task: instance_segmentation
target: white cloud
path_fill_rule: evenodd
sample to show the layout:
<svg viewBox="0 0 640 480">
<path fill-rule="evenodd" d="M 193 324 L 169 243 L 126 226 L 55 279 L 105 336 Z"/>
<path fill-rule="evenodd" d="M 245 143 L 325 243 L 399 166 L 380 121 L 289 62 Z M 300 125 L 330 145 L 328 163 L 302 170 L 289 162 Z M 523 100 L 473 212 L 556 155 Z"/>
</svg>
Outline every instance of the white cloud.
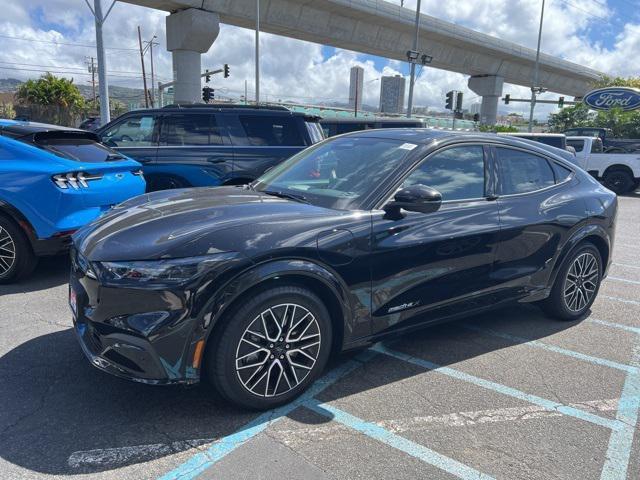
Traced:
<svg viewBox="0 0 640 480">
<path fill-rule="evenodd" d="M 261 34 L 261 93 L 267 100 L 290 100 L 314 103 L 347 100 L 349 68 L 357 63 L 365 69 L 364 103 L 377 106 L 379 96 L 379 76 L 408 71 L 401 62 L 389 61 L 383 66 L 353 52 L 338 50 L 328 58 L 324 58 L 321 45 L 265 34 Z M 603 8 L 604 0 L 558 0 L 547 3 L 542 46 L 543 51 L 613 74 L 626 75 L 638 74 L 629 56 L 640 50 L 640 24 L 624 23 L 612 8 Z M 158 79 L 165 81 L 172 77 L 171 56 L 166 50 L 164 12 L 117 2 L 104 28 L 106 46 L 112 48 L 131 48 L 131 50 L 107 50 L 111 84 L 141 87 L 139 55 L 137 51 L 137 25 L 141 25 L 145 40 L 155 34 L 160 45 L 155 51 L 155 68 Z M 0 31 L 3 35 L 41 41 L 90 45 L 95 43 L 93 20 L 87 6 L 81 0 L 10 0 L 3 8 Z M 534 48 L 536 44 L 540 2 L 531 0 L 461 0 L 454 2 L 424 0 L 422 11 L 479 31 Z M 67 71 L 72 70 L 77 83 L 87 83 L 85 57 L 95 55 L 95 48 L 16 40 L 3 37 L 0 53 L 0 77 L 28 78 L 39 75 L 38 70 Z M 237 98 L 243 93 L 246 79 L 251 96 L 253 89 L 254 67 L 254 31 L 222 25 L 220 35 L 209 52 L 203 56 L 203 68 L 216 68 L 227 62 L 231 67 L 231 78 L 214 77 L 213 85 L 219 95 Z M 464 91 L 466 106 L 479 100 L 466 86 L 466 76 L 425 67 L 416 81 L 414 105 L 442 108 L 446 91 L 455 89 Z M 611 49 L 589 39 L 590 33 L 597 28 L 620 29 Z M 504 90 L 514 96 L 529 96 L 527 88 L 507 85 Z M 538 116 L 546 116 L 553 106 L 537 106 Z M 510 110 L 526 112 L 527 104 L 515 104 Z M 405 6 L 415 9 L 415 0 L 406 0 Z M 549 99 L 557 95 L 545 94 Z"/>
</svg>

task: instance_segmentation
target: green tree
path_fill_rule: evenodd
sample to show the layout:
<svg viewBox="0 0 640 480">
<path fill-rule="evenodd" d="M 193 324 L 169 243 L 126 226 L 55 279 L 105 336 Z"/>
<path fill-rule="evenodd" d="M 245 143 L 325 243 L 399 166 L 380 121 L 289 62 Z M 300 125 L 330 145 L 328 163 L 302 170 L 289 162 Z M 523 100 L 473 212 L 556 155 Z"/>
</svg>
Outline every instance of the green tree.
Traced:
<svg viewBox="0 0 640 480">
<path fill-rule="evenodd" d="M 72 80 L 55 76 L 50 73 L 46 73 L 36 80 L 30 80 L 20 85 L 16 93 L 16 97 L 20 103 L 44 106 L 55 106 L 67 109 L 73 112 L 79 112 L 83 109 L 85 101 L 79 90 Z"/>
<path fill-rule="evenodd" d="M 498 125 L 480 125 L 479 127 L 479 131 L 484 132 L 518 132 L 517 128 L 512 126 Z"/>
<path fill-rule="evenodd" d="M 562 109 L 557 114 L 550 114 L 548 121 L 549 130 L 552 132 L 562 132 L 570 128 L 585 126 L 592 126 L 595 116 L 584 103 L 579 103 L 579 104 Z"/>
</svg>

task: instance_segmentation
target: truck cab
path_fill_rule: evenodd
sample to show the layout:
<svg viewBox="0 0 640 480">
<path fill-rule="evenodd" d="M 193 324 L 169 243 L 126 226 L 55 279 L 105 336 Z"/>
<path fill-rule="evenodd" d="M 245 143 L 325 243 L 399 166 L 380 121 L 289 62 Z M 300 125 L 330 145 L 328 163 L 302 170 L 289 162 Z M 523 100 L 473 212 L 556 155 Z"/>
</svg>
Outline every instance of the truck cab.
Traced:
<svg viewBox="0 0 640 480">
<path fill-rule="evenodd" d="M 629 193 L 636 190 L 640 187 L 640 153 L 620 153 L 613 151 L 605 152 L 602 140 L 596 136 L 567 136 L 567 145 L 572 147 L 576 150 L 575 159 L 576 164 L 588 172 L 605 186 L 616 193 L 621 194 Z"/>
</svg>

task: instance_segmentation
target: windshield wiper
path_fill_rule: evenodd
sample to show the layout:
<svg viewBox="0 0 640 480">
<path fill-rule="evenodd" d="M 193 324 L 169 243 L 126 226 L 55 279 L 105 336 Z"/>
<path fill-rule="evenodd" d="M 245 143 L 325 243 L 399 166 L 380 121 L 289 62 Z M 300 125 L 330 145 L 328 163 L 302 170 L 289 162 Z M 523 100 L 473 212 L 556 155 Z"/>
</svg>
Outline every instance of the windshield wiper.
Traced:
<svg viewBox="0 0 640 480">
<path fill-rule="evenodd" d="M 305 196 L 297 194 L 281 191 L 271 191 L 265 190 L 261 192 L 263 193 L 281 198 L 289 199 L 303 203 L 310 203 Z"/>
</svg>

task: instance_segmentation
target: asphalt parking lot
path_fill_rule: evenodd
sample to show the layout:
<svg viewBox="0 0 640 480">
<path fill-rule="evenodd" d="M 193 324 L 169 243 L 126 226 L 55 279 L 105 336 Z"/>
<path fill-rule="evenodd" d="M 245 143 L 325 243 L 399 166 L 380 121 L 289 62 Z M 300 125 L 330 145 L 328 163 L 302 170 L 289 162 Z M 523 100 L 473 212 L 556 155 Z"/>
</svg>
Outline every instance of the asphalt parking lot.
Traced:
<svg viewBox="0 0 640 480">
<path fill-rule="evenodd" d="M 485 479 L 640 479 L 640 438 L 638 420 L 640 397 L 640 194 L 620 198 L 620 211 L 612 267 L 588 318 L 567 324 L 549 319 L 533 306 L 517 306 L 436 327 L 339 358 L 309 392 L 293 404 L 262 414 L 240 410 L 219 399 L 208 388 L 155 388 L 115 379 L 91 367 L 83 356 L 73 334 L 67 302 L 67 259 L 53 258 L 42 261 L 34 277 L 25 283 L 0 288 L 0 479 L 63 477 L 118 479 L 186 479 L 195 478 L 240 479 L 480 478 Z"/>
</svg>

